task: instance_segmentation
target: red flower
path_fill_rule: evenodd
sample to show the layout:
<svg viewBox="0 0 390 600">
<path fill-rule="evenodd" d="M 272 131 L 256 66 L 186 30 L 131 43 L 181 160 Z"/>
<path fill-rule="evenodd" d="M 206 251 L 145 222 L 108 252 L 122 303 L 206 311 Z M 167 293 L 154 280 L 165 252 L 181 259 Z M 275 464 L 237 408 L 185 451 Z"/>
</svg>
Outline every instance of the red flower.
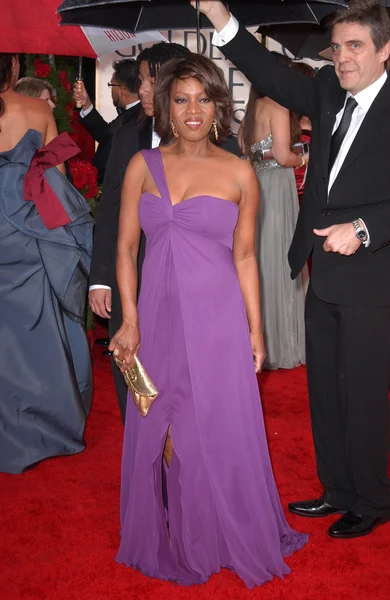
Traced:
<svg viewBox="0 0 390 600">
<path fill-rule="evenodd" d="M 50 72 L 50 65 L 49 65 L 45 63 L 40 59 L 36 59 L 33 64 L 34 66 L 35 76 L 39 78 L 45 78 L 49 76 Z"/>
<path fill-rule="evenodd" d="M 58 74 L 62 85 L 65 90 L 70 92 L 71 90 L 72 92 L 72 88 L 68 80 L 67 76 L 67 72 L 64 70 L 58 72 Z"/>
<path fill-rule="evenodd" d="M 90 162 L 77 158 L 69 160 L 69 164 L 75 187 L 81 191 L 87 199 L 94 198 L 98 195 L 99 191 L 97 180 L 98 171 Z"/>
<path fill-rule="evenodd" d="M 82 190 L 87 186 L 88 181 L 87 177 L 85 173 L 77 169 L 72 173 L 72 175 L 74 184 L 77 189 Z"/>
<path fill-rule="evenodd" d="M 89 199 L 97 197 L 99 190 L 98 186 L 96 184 L 94 185 L 88 185 L 84 195 L 85 195 L 85 198 Z"/>
</svg>

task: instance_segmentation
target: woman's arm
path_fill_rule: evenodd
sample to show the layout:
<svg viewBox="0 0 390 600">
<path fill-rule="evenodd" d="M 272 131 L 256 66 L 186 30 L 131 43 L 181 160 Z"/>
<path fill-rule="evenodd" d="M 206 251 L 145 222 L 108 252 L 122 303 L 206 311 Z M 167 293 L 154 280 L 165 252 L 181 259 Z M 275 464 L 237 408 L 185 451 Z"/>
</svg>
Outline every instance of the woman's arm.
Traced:
<svg viewBox="0 0 390 600">
<path fill-rule="evenodd" d="M 233 254 L 242 293 L 244 298 L 251 337 L 252 349 L 255 361 L 255 371 L 259 372 L 265 357 L 265 353 L 262 332 L 260 301 L 260 288 L 257 262 L 255 254 L 255 236 L 256 218 L 259 202 L 259 186 L 253 168 L 248 162 L 242 161 L 239 172 L 241 192 L 241 198 L 239 206 L 239 217 L 234 236 Z"/>
<path fill-rule="evenodd" d="M 298 168 L 303 166 L 306 162 L 306 157 L 299 156 L 291 151 L 291 139 L 290 116 L 289 110 L 279 105 L 270 99 L 266 99 L 269 105 L 270 115 L 270 123 L 272 138 L 272 150 L 275 160 L 282 166 L 286 168 Z"/>
<path fill-rule="evenodd" d="M 137 258 L 141 231 L 139 222 L 138 211 L 139 200 L 142 192 L 146 171 L 146 164 L 141 154 L 137 154 L 130 162 L 127 168 L 122 189 L 119 222 L 119 230 L 117 246 L 117 254 L 116 271 L 122 306 L 123 322 L 121 327 L 112 339 L 109 349 L 114 352 L 123 361 L 122 370 L 126 369 L 133 361 L 134 353 L 138 350 L 140 343 L 137 304 Z"/>
</svg>

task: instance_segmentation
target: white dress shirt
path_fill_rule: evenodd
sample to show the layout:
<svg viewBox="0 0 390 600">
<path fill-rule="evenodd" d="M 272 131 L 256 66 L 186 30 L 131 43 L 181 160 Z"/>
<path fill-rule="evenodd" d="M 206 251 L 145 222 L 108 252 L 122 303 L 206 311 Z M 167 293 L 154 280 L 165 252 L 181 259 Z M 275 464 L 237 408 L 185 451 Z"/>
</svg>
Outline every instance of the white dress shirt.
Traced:
<svg viewBox="0 0 390 600">
<path fill-rule="evenodd" d="M 153 149 L 160 145 L 161 138 L 157 133 L 155 130 L 154 125 L 154 117 L 153 120 L 152 141 L 151 145 Z M 112 287 L 101 284 L 96 284 L 89 287 L 89 291 L 91 291 L 95 289 L 107 289 L 111 290 L 111 288 Z M 130 108 L 135 105 L 138 104 L 139 101 L 126 106 L 126 111 L 129 107 Z"/>
<path fill-rule="evenodd" d="M 79 114 L 81 118 L 85 118 L 93 109 L 94 107 L 92 103 L 86 110 L 81 109 Z M 139 104 L 140 101 L 138 100 L 134 102 L 127 105 L 126 104 L 125 110 L 127 110 L 138 104 Z"/>
<path fill-rule="evenodd" d="M 373 102 L 387 80 L 387 74 L 385 71 L 381 77 L 372 84 L 354 96 L 358 104 L 353 113 L 350 125 L 339 151 L 329 177 L 328 192 L 329 193 L 338 175 L 355 138 L 366 115 Z M 231 15 L 230 19 L 226 26 L 219 32 L 214 32 L 212 41 L 213 45 L 220 47 L 230 42 L 238 32 L 239 26 L 237 19 Z M 345 102 L 343 107 L 336 116 L 335 122 L 332 134 L 336 131 L 341 121 L 348 98 L 352 96 L 351 92 L 347 92 Z M 361 223 L 363 224 L 367 232 L 368 238 L 364 244 L 367 248 L 370 243 L 370 236 L 364 221 L 360 218 Z"/>
<path fill-rule="evenodd" d="M 239 24 L 236 18 L 232 14 L 229 21 L 225 27 L 219 32 L 214 31 L 212 40 L 212 44 L 218 47 L 220 47 L 230 42 L 236 35 L 239 29 Z"/>
<path fill-rule="evenodd" d="M 161 141 L 161 137 L 159 136 L 155 130 L 155 120 L 153 116 L 153 123 L 152 138 L 152 142 L 151 147 L 154 148 L 158 147 L 159 146 Z"/>
</svg>

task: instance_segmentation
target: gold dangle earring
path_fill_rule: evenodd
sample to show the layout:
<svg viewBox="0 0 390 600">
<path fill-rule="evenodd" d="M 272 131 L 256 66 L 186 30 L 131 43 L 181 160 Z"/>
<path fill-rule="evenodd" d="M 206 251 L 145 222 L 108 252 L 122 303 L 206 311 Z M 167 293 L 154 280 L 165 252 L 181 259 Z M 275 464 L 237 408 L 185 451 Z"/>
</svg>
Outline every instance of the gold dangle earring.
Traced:
<svg viewBox="0 0 390 600">
<path fill-rule="evenodd" d="M 218 120 L 214 119 L 212 124 L 213 126 L 213 130 L 214 136 L 216 141 L 218 141 L 219 137 L 217 125 L 217 121 Z"/>
<path fill-rule="evenodd" d="M 179 134 L 172 120 L 170 120 L 170 126 L 173 134 L 176 139 L 179 138 Z"/>
</svg>

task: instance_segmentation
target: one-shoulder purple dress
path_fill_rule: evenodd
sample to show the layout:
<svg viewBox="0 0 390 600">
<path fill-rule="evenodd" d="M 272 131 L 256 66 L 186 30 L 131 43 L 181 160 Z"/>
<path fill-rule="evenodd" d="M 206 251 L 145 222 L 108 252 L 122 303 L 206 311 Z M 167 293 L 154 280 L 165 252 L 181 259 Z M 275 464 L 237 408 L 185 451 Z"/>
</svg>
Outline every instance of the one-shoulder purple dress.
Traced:
<svg viewBox="0 0 390 600">
<path fill-rule="evenodd" d="M 140 416 L 129 395 L 123 449 L 121 503 L 121 541 L 117 561 L 141 570 L 146 575 L 187 585 L 206 582 L 210 575 L 226 567 L 237 573 L 249 588 L 270 580 L 275 575 L 281 577 L 291 571 L 282 559 L 305 545 L 307 537 L 292 530 L 286 522 L 275 484 L 267 446 L 257 381 L 254 368 L 245 306 L 232 253 L 233 237 L 239 210 L 235 203 L 213 196 L 196 196 L 172 206 L 160 149 L 142 151 L 160 194 L 144 193 L 140 199 L 139 216 L 147 241 L 141 292 L 138 305 L 141 340 L 140 357 L 160 392 L 147 417 Z M 163 448 L 169 425 L 174 449 L 173 458 L 169 469 L 163 467 Z"/>
</svg>

